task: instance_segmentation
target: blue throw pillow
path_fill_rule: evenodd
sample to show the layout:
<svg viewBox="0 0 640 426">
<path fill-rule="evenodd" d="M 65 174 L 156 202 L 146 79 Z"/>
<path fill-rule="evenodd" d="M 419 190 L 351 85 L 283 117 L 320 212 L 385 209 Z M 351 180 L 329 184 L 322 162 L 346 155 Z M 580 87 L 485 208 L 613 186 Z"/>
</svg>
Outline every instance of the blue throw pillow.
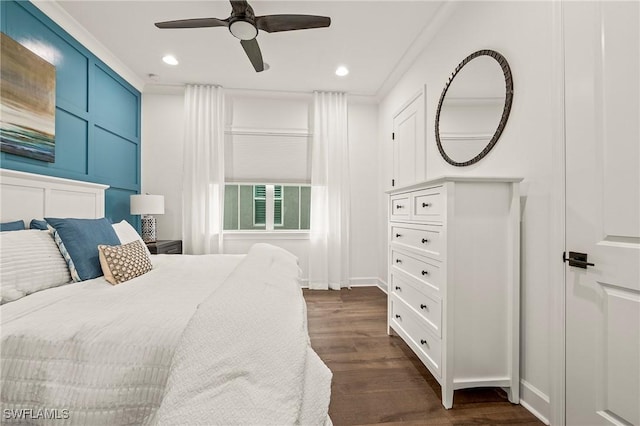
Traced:
<svg viewBox="0 0 640 426">
<path fill-rule="evenodd" d="M 25 228 L 25 224 L 23 220 L 17 220 L 19 221 L 10 222 L 0 223 L 0 231 L 13 231 L 24 230 Z"/>
<path fill-rule="evenodd" d="M 73 219 L 45 218 L 46 222 L 55 229 L 54 238 L 58 244 L 69 266 L 74 281 L 81 281 L 98 277 L 103 275 L 99 259 L 98 245 L 120 245 L 120 242 L 109 220 L 105 218 L 99 219 Z"/>
<path fill-rule="evenodd" d="M 45 220 L 41 220 L 33 219 L 30 223 L 30 229 L 44 230 L 48 230 L 47 222 Z"/>
</svg>

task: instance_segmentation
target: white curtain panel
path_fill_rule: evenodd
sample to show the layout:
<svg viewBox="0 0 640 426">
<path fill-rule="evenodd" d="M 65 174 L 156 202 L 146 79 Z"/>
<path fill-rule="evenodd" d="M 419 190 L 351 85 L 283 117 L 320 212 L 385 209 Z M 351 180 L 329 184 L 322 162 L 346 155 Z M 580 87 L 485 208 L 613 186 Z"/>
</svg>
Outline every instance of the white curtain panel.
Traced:
<svg viewBox="0 0 640 426">
<path fill-rule="evenodd" d="M 311 186 L 310 248 L 309 265 L 309 288 L 314 289 L 337 289 L 349 286 L 349 255 L 350 251 L 349 238 L 350 198 L 347 94 L 338 93 L 315 92 L 311 171 Z"/>
<path fill-rule="evenodd" d="M 182 220 L 183 249 L 186 254 L 199 254 L 222 253 L 223 247 L 224 171 L 224 92 L 222 87 L 205 85 L 187 85 L 185 93 L 184 151 L 182 205 L 183 209 Z"/>
</svg>

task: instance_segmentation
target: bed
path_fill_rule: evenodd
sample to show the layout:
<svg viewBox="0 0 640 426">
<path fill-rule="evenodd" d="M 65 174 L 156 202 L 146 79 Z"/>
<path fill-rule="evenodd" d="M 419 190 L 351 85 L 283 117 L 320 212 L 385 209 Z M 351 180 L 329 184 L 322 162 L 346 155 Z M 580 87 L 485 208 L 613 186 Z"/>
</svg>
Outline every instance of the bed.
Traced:
<svg viewBox="0 0 640 426">
<path fill-rule="evenodd" d="M 310 346 L 306 325 L 306 307 L 298 281 L 299 271 L 295 256 L 274 246 L 258 243 L 245 255 L 151 256 L 152 270 L 138 277 L 114 286 L 101 277 L 38 291 L 0 306 L 0 398 L 2 423 L 37 424 L 330 424 L 328 413 L 331 373 Z M 104 214 L 104 186 L 1 170 L 2 221 L 52 216 L 99 217 Z M 22 203 L 15 203 L 15 195 L 21 196 Z"/>
</svg>

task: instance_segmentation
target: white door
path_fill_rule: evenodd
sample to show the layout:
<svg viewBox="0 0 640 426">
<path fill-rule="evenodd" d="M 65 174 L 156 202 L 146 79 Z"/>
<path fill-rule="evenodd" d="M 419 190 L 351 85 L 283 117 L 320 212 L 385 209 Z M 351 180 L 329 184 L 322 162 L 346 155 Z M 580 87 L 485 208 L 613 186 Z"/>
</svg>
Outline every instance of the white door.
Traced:
<svg viewBox="0 0 640 426">
<path fill-rule="evenodd" d="M 411 184 L 425 179 L 426 158 L 425 153 L 425 121 L 424 98 L 422 90 L 420 93 L 412 97 L 393 118 L 393 151 L 394 155 L 393 172 L 393 186 L 397 187 Z"/>
<path fill-rule="evenodd" d="M 564 2 L 566 143 L 566 250 L 588 254 L 587 262 L 595 264 L 585 269 L 566 263 L 566 420 L 568 425 L 640 425 L 640 129 L 639 86 L 640 76 L 640 3 L 636 1 L 620 2 L 607 1 L 593 2 Z"/>
</svg>

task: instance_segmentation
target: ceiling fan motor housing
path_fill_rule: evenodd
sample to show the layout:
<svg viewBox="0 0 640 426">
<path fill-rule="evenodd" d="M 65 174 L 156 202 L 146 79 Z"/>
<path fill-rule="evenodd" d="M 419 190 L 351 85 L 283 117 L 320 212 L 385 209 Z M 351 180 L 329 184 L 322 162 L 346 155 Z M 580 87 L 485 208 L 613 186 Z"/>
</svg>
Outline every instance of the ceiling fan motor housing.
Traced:
<svg viewBox="0 0 640 426">
<path fill-rule="evenodd" d="M 238 2 L 232 2 L 232 12 L 229 21 L 229 30 L 233 36 L 241 40 L 253 40 L 258 34 L 258 30 L 255 24 L 255 14 L 252 8 L 248 3 Z"/>
</svg>

